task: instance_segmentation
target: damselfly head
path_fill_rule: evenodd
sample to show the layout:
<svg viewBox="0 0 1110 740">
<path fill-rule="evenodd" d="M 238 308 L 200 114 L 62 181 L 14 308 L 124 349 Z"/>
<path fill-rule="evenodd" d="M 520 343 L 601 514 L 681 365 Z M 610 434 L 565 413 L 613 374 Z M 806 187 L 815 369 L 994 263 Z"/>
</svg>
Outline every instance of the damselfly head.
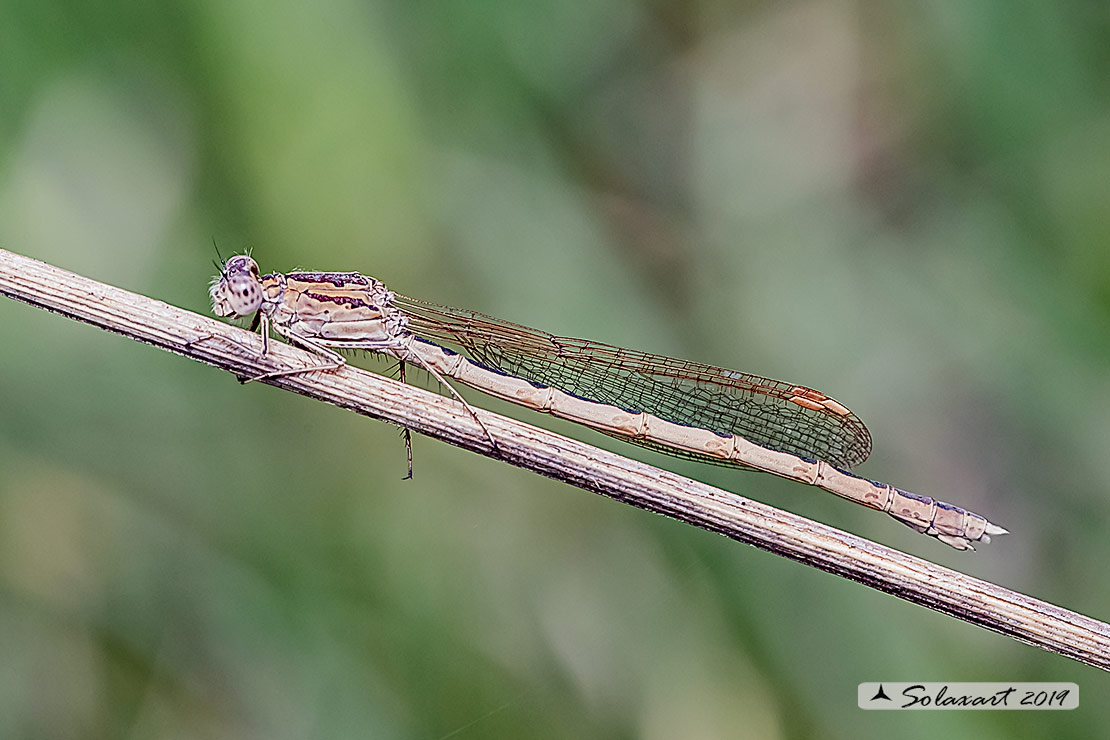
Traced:
<svg viewBox="0 0 1110 740">
<path fill-rule="evenodd" d="M 263 301 L 262 285 L 258 265 L 252 258 L 246 255 L 234 255 L 224 263 L 220 274 L 214 279 L 210 288 L 210 294 L 214 314 L 221 317 L 232 316 L 250 316 L 259 310 Z"/>
</svg>

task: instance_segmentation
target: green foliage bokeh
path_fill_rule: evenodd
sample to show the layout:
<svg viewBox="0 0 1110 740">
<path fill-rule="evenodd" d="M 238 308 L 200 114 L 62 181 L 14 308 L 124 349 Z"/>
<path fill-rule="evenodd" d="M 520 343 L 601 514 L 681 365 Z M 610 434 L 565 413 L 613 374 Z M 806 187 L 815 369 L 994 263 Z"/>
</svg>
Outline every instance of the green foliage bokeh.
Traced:
<svg viewBox="0 0 1110 740">
<path fill-rule="evenodd" d="M 801 485 L 621 450 L 1098 618 L 1110 613 L 1110 587 L 1100 565 L 1110 559 L 1110 207 L 1110 17 L 1100 4 L 761 2 L 357 2 L 39 3 L 7 0 L 0 40 L 0 247 L 205 313 L 214 237 L 226 252 L 251 248 L 264 270 L 360 270 L 412 296 L 479 310 L 530 325 L 804 383 L 832 394 L 869 422 L 876 449 L 860 473 L 980 511 L 1014 532 L 973 555 L 954 552 L 887 519 Z M 0 737 L 647 738 L 1096 737 L 1110 722 L 1104 673 L 736 543 L 423 439 L 415 440 L 416 479 L 404 482 L 404 451 L 396 429 L 228 375 L 7 300 L 0 301 Z M 855 708 L 855 685 L 868 680 L 1077 681 L 1082 708 L 1070 713 L 865 713 Z M 620 443 L 471 395 L 473 402 L 610 447 Z"/>
</svg>

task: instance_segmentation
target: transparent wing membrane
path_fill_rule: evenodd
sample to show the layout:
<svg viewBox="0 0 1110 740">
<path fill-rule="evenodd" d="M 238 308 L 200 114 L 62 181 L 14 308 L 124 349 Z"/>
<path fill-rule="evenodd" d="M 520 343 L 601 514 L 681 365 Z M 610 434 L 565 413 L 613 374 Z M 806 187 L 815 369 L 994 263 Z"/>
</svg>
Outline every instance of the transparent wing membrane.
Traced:
<svg viewBox="0 0 1110 740">
<path fill-rule="evenodd" d="M 471 359 L 491 369 L 590 400 L 723 434 L 735 434 L 762 446 L 806 458 L 817 458 L 846 470 L 864 461 L 871 451 L 871 437 L 864 423 L 853 413 L 821 393 L 805 387 L 740 372 L 586 340 L 558 336 L 479 313 L 425 302 L 397 295 L 393 303 L 409 320 L 408 328 L 418 336 L 459 348 Z M 644 440 L 615 434 L 626 441 L 666 453 L 711 462 L 731 464 L 718 458 L 682 452 Z"/>
</svg>

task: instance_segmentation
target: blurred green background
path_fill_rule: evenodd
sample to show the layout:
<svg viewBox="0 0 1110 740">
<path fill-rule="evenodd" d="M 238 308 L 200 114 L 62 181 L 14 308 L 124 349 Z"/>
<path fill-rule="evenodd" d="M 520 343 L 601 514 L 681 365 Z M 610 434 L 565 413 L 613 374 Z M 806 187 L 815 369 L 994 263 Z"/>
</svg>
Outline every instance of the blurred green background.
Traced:
<svg viewBox="0 0 1110 740">
<path fill-rule="evenodd" d="M 360 270 L 416 297 L 472 308 L 558 333 L 597 339 L 804 383 L 833 394 L 869 422 L 876 449 L 860 473 L 975 509 L 1014 532 L 974 554 L 956 553 L 881 516 L 802 485 L 658 456 L 470 394 L 471 399 L 1105 620 L 1110 607 L 1110 13 L 1105 3 L 915 3 L 545 0 L 103 3 L 5 1 L 0 41 L 0 246 L 203 313 L 215 237 L 227 253 L 252 246 L 264 270 Z M 927 738 L 1096 737 L 1110 725 L 1106 674 L 794 563 L 423 438 L 415 439 L 416 480 L 403 483 L 405 456 L 397 429 L 226 374 L 8 300 L 0 300 L 0 736 L 7 738 Z M 1068 713 L 874 713 L 856 709 L 856 683 L 875 680 L 1078 681 L 1082 708 Z"/>
</svg>

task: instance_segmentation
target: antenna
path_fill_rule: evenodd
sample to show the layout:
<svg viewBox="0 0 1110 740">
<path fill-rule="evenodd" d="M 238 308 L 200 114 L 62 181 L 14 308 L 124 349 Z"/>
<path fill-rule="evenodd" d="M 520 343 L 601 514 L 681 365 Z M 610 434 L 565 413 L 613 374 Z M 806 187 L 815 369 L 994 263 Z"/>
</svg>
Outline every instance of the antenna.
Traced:
<svg viewBox="0 0 1110 740">
<path fill-rule="evenodd" d="M 215 267 L 222 273 L 223 273 L 225 261 L 219 251 L 218 246 L 214 237 L 212 237 L 212 242 L 218 258 L 219 262 L 214 262 Z"/>
</svg>

